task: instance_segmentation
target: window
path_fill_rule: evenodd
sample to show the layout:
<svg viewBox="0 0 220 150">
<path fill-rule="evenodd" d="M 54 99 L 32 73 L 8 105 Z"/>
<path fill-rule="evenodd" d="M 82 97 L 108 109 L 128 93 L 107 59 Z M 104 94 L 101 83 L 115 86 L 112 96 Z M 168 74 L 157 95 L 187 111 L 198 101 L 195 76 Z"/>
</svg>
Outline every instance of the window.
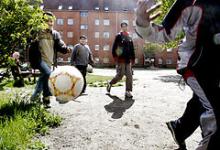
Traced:
<svg viewBox="0 0 220 150">
<path fill-rule="evenodd" d="M 99 45 L 95 45 L 95 50 L 98 51 L 100 47 Z"/>
<path fill-rule="evenodd" d="M 95 24 L 96 26 L 100 25 L 100 23 L 99 19 L 95 19 Z"/>
<path fill-rule="evenodd" d="M 109 7 L 105 6 L 104 9 L 105 11 L 109 11 Z"/>
<path fill-rule="evenodd" d="M 126 19 L 122 20 L 122 22 L 124 22 L 128 24 L 129 26 L 129 21 Z"/>
<path fill-rule="evenodd" d="M 81 17 L 88 17 L 88 12 L 86 11 L 81 11 L 80 14 Z"/>
<path fill-rule="evenodd" d="M 95 38 L 99 38 L 99 34 L 100 36 L 99 32 L 95 32 Z"/>
<path fill-rule="evenodd" d="M 67 22 L 68 25 L 73 25 L 74 24 L 74 20 L 72 19 L 68 19 Z"/>
<path fill-rule="evenodd" d="M 103 38 L 109 38 L 110 37 L 110 33 L 108 32 L 104 32 L 103 34 Z"/>
<path fill-rule="evenodd" d="M 160 57 L 158 60 L 158 64 L 161 65 L 163 64 L 163 61 Z"/>
<path fill-rule="evenodd" d="M 97 57 L 94 58 L 95 62 L 99 62 L 101 60 Z"/>
<path fill-rule="evenodd" d="M 95 8 L 95 10 L 99 10 L 100 9 L 97 5 Z"/>
<path fill-rule="evenodd" d="M 73 32 L 67 32 L 67 37 L 69 38 L 73 38 Z"/>
<path fill-rule="evenodd" d="M 109 63 L 109 58 L 103 58 L 103 63 Z"/>
<path fill-rule="evenodd" d="M 104 51 L 109 51 L 110 47 L 109 45 L 104 45 L 103 48 Z"/>
<path fill-rule="evenodd" d="M 73 6 L 69 6 L 68 9 L 71 10 L 73 9 Z"/>
<path fill-rule="evenodd" d="M 64 6 L 60 5 L 58 6 L 58 10 L 61 10 L 63 7 Z"/>
<path fill-rule="evenodd" d="M 108 19 L 104 19 L 103 22 L 104 26 L 109 26 L 110 24 L 110 20 Z"/>
<path fill-rule="evenodd" d="M 71 57 L 68 57 L 68 62 L 72 61 L 71 60 Z"/>
<path fill-rule="evenodd" d="M 166 64 L 172 64 L 172 59 L 167 59 L 166 62 Z"/>
<path fill-rule="evenodd" d="M 81 26 L 80 24 L 80 29 L 88 29 L 88 25 L 86 24 L 82 24 Z"/>
<path fill-rule="evenodd" d="M 57 19 L 57 25 L 63 25 L 64 23 L 64 19 Z"/>
<path fill-rule="evenodd" d="M 138 58 L 135 58 L 135 64 L 138 64 L 139 60 Z"/>
</svg>

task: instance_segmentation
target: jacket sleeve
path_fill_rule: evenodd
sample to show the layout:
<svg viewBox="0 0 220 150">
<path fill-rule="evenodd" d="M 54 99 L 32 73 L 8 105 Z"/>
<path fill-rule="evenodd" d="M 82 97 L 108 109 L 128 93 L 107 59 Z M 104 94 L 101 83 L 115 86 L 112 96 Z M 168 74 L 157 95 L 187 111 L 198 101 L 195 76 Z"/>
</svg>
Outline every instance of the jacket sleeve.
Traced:
<svg viewBox="0 0 220 150">
<path fill-rule="evenodd" d="M 74 46 L 73 51 L 72 49 L 71 60 L 70 61 L 71 65 L 75 65 L 75 63 L 77 52 L 77 46 Z"/>
<path fill-rule="evenodd" d="M 88 45 L 89 55 L 89 64 L 92 65 L 94 64 L 93 56 L 91 51 Z"/>
<path fill-rule="evenodd" d="M 112 49 L 112 57 L 113 55 L 114 59 L 118 59 L 116 58 L 118 57 L 116 53 L 116 49 L 118 48 L 118 45 L 120 41 L 120 34 L 117 34 L 114 41 Z"/>
<path fill-rule="evenodd" d="M 54 48 L 55 50 L 64 54 L 66 54 L 68 52 L 68 48 L 64 42 L 61 38 L 60 33 L 59 35 L 59 31 L 58 33 L 55 29 L 53 32 L 54 42 Z"/>
<path fill-rule="evenodd" d="M 130 44 L 131 52 L 131 60 L 133 64 L 135 60 L 135 51 L 133 42 L 132 40 Z"/>
<path fill-rule="evenodd" d="M 174 40 L 179 33 L 183 31 L 183 27 L 186 26 L 190 18 L 192 11 L 193 7 L 186 7 L 188 8 L 184 9 L 182 13 L 177 20 L 175 24 L 171 29 L 170 27 L 170 32 L 166 32 L 166 30 L 163 26 L 154 24 L 155 23 L 150 23 L 148 27 L 144 28 L 140 26 L 137 23 L 136 30 L 137 34 L 143 36 L 141 37 L 149 42 L 163 43 L 168 42 Z"/>
</svg>

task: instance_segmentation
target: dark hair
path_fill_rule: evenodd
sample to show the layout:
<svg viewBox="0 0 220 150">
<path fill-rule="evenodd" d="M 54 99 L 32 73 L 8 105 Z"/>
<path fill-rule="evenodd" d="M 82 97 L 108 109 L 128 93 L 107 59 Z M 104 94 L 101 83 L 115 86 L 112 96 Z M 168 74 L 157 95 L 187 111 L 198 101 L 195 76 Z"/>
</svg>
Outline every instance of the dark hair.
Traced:
<svg viewBox="0 0 220 150">
<path fill-rule="evenodd" d="M 81 34 L 80 39 L 86 39 L 88 38 L 84 35 L 82 35 Z"/>
<path fill-rule="evenodd" d="M 43 19 L 46 20 L 48 18 L 45 17 L 46 15 L 51 17 L 55 19 L 56 18 L 54 14 L 52 12 L 46 11 L 48 12 L 44 12 L 43 15 Z"/>
<path fill-rule="evenodd" d="M 122 27 L 124 25 L 128 26 L 129 25 L 125 22 L 122 22 L 120 26 Z"/>
<path fill-rule="evenodd" d="M 47 15 L 52 17 L 56 16 L 51 12 L 47 11 L 48 12 L 44 12 L 43 15 L 43 16 Z"/>
</svg>

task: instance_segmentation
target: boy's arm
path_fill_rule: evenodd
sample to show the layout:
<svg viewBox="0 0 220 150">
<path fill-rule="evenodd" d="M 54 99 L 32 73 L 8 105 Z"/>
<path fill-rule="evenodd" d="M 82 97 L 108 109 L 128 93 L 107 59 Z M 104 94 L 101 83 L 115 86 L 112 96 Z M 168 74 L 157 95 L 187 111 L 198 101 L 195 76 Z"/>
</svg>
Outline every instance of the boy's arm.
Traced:
<svg viewBox="0 0 220 150">
<path fill-rule="evenodd" d="M 162 43 L 170 41 L 175 39 L 178 33 L 182 31 L 183 27 L 187 25 L 187 21 L 189 20 L 191 15 L 192 15 L 192 11 L 193 7 L 188 7 L 182 11 L 182 12 L 178 19 L 176 19 L 176 23 L 174 24 L 172 28 L 170 28 L 170 32 L 166 32 L 166 28 L 165 28 L 162 26 L 157 25 L 151 22 L 150 17 L 150 11 L 148 11 L 147 3 L 141 2 L 138 5 L 138 7 L 136 13 L 136 22 L 137 26 L 136 27 L 136 31 L 138 35 L 141 35 L 141 37 L 150 42 Z"/>
<path fill-rule="evenodd" d="M 92 65 L 94 64 L 93 56 L 91 51 L 88 45 L 89 55 L 89 64 Z"/>
<path fill-rule="evenodd" d="M 116 50 L 118 47 L 119 39 L 120 37 L 119 36 L 121 35 L 117 34 L 114 41 L 112 49 L 112 55 L 114 58 L 116 60 L 118 56 L 117 57 Z"/>
<path fill-rule="evenodd" d="M 77 46 L 74 46 L 73 51 L 72 49 L 71 60 L 71 65 L 75 65 L 76 56 L 77 52 Z"/>
<path fill-rule="evenodd" d="M 62 53 L 65 54 L 71 51 L 70 48 L 67 47 L 63 40 L 62 40 L 60 35 L 59 32 L 58 32 L 55 30 L 53 30 L 54 45 L 54 47 L 57 51 Z"/>
</svg>

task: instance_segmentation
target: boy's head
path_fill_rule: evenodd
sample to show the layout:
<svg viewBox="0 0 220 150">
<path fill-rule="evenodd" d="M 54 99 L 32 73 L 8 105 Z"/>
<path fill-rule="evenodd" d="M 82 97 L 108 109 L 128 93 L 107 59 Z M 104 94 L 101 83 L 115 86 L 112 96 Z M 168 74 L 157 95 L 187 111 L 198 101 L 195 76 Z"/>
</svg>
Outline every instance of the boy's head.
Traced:
<svg viewBox="0 0 220 150">
<path fill-rule="evenodd" d="M 44 20 L 47 24 L 49 29 L 52 29 L 54 25 L 54 22 L 56 18 L 54 14 L 51 12 L 46 12 L 43 14 L 43 18 Z"/>
<path fill-rule="evenodd" d="M 85 35 L 81 35 L 79 40 L 82 45 L 85 45 L 87 42 L 87 37 Z"/>
<path fill-rule="evenodd" d="M 12 56 L 15 60 L 19 60 L 20 56 L 20 53 L 16 51 L 12 54 Z"/>
<path fill-rule="evenodd" d="M 121 25 L 121 29 L 124 33 L 125 32 L 128 30 L 128 24 L 126 22 L 122 22 Z"/>
</svg>

